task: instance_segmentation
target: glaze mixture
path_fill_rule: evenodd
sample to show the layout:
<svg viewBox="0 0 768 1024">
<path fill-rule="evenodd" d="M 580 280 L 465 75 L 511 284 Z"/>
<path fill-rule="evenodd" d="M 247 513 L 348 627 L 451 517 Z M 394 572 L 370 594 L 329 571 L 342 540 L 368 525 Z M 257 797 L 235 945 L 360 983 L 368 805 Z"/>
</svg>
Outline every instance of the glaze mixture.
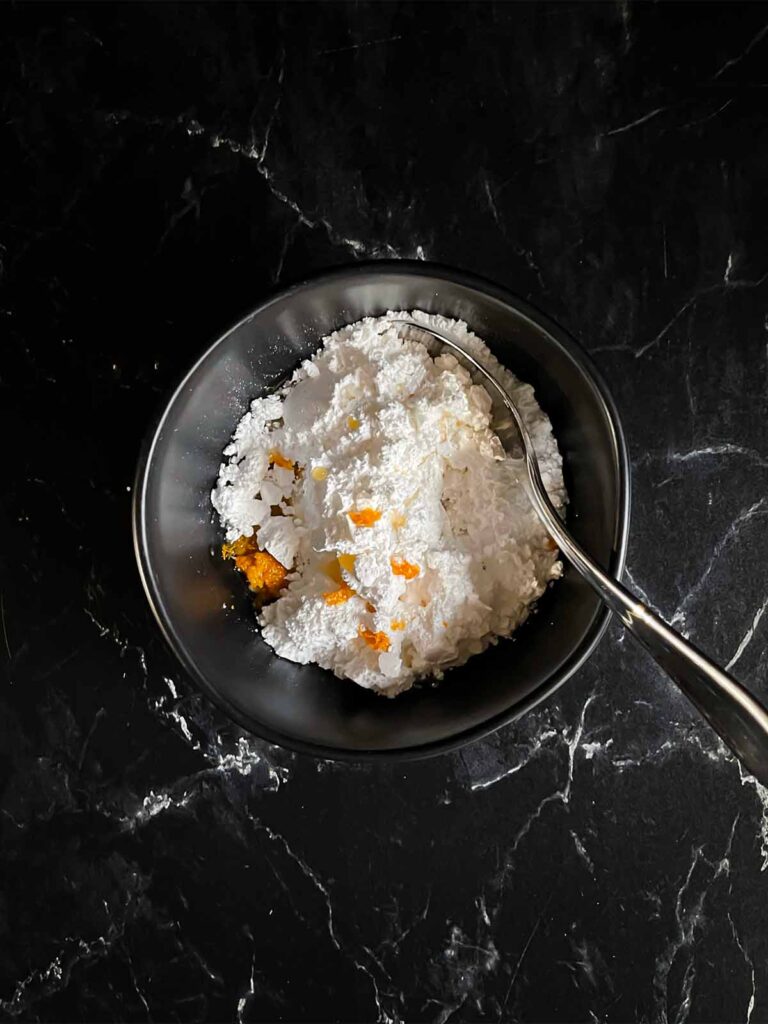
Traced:
<svg viewBox="0 0 768 1024">
<path fill-rule="evenodd" d="M 253 401 L 226 450 L 212 499 L 228 538 L 222 552 L 244 573 L 254 594 L 263 638 L 281 656 L 300 663 L 312 662 L 390 697 L 410 687 L 417 678 L 440 675 L 519 627 L 550 581 L 562 575 L 557 550 L 525 497 L 523 464 L 505 456 L 499 439 L 490 428 L 491 399 L 451 354 L 433 359 L 415 333 L 390 319 L 407 316 L 449 334 L 486 366 L 509 391 L 532 434 L 546 488 L 558 509 L 566 502 L 561 460 L 548 418 L 539 408 L 531 387 L 518 381 L 461 322 L 414 311 L 366 319 L 331 334 L 313 358 L 304 362 L 281 392 Z"/>
</svg>

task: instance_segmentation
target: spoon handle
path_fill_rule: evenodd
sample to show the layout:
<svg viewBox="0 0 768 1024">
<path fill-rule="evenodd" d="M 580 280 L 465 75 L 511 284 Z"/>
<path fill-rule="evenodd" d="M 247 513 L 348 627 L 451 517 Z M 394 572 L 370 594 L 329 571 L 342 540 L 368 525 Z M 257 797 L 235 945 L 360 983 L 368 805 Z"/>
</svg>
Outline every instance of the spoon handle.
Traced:
<svg viewBox="0 0 768 1024">
<path fill-rule="evenodd" d="M 601 581 L 586 576 L 591 585 L 600 592 L 606 602 L 619 616 L 626 627 L 676 683 L 752 775 L 763 785 L 768 786 L 768 710 L 736 680 L 680 635 L 657 615 L 619 584 L 614 584 L 610 592 L 603 590 Z"/>
<path fill-rule="evenodd" d="M 683 637 L 625 587 L 605 573 L 570 536 L 549 499 L 536 466 L 529 465 L 533 486 L 530 492 L 532 502 L 565 556 L 690 700 L 759 783 L 768 787 L 768 710 L 738 682 Z"/>
</svg>

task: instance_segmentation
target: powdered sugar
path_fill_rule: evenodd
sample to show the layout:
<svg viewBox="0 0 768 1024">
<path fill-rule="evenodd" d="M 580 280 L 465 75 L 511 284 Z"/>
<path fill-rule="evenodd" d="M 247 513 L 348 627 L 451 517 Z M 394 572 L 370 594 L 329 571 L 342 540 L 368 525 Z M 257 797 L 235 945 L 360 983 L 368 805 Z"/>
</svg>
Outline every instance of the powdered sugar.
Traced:
<svg viewBox="0 0 768 1024">
<path fill-rule="evenodd" d="M 295 372 L 289 385 L 277 394 L 255 400 L 236 428 L 211 498 L 230 541 L 257 531 L 257 544 L 290 570 L 286 590 L 258 614 L 264 639 L 282 656 L 301 663 L 314 662 L 364 686 L 393 696 L 420 678 L 461 663 L 519 625 L 550 580 L 560 576 L 562 564 L 524 493 L 522 464 L 507 457 L 489 426 L 491 403 L 486 393 L 449 354 L 432 359 L 424 346 L 391 318 L 410 314 L 392 313 L 345 327 L 324 340 L 323 348 Z M 410 317 L 450 334 L 495 374 L 511 393 L 533 437 L 547 491 L 560 508 L 565 500 L 561 461 L 549 422 L 536 403 L 531 387 L 516 380 L 462 322 L 416 312 Z"/>
</svg>

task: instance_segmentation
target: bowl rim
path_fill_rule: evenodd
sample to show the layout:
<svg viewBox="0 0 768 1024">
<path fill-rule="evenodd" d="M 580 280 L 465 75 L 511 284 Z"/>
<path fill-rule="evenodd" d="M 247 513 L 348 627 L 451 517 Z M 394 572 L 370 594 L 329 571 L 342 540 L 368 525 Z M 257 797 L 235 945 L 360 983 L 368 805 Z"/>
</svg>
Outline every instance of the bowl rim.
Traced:
<svg viewBox="0 0 768 1024">
<path fill-rule="evenodd" d="M 628 544 L 631 498 L 631 478 L 629 452 L 617 406 L 607 384 L 585 349 L 557 322 L 504 287 L 473 272 L 436 262 L 414 259 L 372 259 L 322 270 L 274 293 L 244 315 L 208 345 L 168 393 L 148 429 L 140 449 L 133 488 L 132 529 L 134 551 L 144 592 L 164 639 L 179 662 L 209 700 L 248 733 L 268 743 L 322 759 L 357 762 L 420 760 L 456 750 L 491 734 L 522 717 L 558 690 L 589 658 L 604 635 L 613 613 L 603 604 L 583 640 L 561 667 L 528 695 L 508 709 L 451 736 L 423 744 L 383 750 L 334 747 L 295 739 L 254 720 L 242 713 L 207 681 L 178 637 L 153 579 L 146 537 L 146 495 L 153 455 L 168 415 L 189 380 L 213 350 L 225 342 L 232 333 L 272 305 L 318 283 L 373 273 L 440 278 L 483 292 L 509 306 L 549 334 L 577 364 L 590 383 L 609 425 L 614 458 L 618 473 L 618 500 L 615 549 L 608 574 L 620 580 L 625 567 Z"/>
</svg>

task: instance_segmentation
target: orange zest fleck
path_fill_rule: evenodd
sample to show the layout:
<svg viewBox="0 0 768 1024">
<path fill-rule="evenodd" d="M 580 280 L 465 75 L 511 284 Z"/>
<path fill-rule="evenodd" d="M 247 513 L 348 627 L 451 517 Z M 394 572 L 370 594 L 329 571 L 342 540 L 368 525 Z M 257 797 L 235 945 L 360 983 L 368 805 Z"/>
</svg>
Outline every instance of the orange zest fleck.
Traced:
<svg viewBox="0 0 768 1024">
<path fill-rule="evenodd" d="M 390 641 L 386 634 L 382 632 L 375 632 L 366 628 L 361 624 L 358 631 L 360 637 L 372 650 L 380 652 L 385 652 L 389 650 L 390 646 Z"/>
<path fill-rule="evenodd" d="M 312 478 L 316 481 L 321 481 L 326 479 L 328 475 L 328 470 L 324 467 L 320 466 L 316 466 L 311 470 L 311 474 Z"/>
<path fill-rule="evenodd" d="M 235 563 L 238 569 L 244 573 L 252 590 L 264 590 L 270 595 L 276 596 L 284 584 L 287 573 L 287 568 L 266 551 L 259 551 L 248 555 L 243 555 L 236 558 Z"/>
<path fill-rule="evenodd" d="M 343 604 L 355 595 L 355 591 L 344 582 L 335 590 L 324 593 L 323 598 L 326 604 L 332 606 Z"/>
<path fill-rule="evenodd" d="M 338 560 L 336 558 L 332 558 L 323 564 L 322 568 L 324 573 L 338 586 L 342 585 L 343 580 Z"/>
<path fill-rule="evenodd" d="M 269 459 L 270 463 L 292 471 L 294 468 L 294 463 L 283 455 L 277 450 L 272 450 L 269 454 Z"/>
<path fill-rule="evenodd" d="M 355 511 L 350 511 L 347 513 L 349 517 L 356 526 L 363 527 L 371 527 L 381 518 L 382 514 L 379 510 L 368 507 Z"/>
<path fill-rule="evenodd" d="M 238 570 L 245 575 L 251 590 L 264 599 L 269 600 L 276 598 L 284 585 L 288 569 L 269 553 L 258 549 L 255 534 L 250 537 L 241 536 L 231 543 L 222 545 L 222 557 L 233 559 Z"/>
<path fill-rule="evenodd" d="M 405 629 L 406 624 L 405 620 L 399 619 L 393 619 L 390 624 L 390 629 L 393 631 L 400 631 Z"/>
<path fill-rule="evenodd" d="M 222 558 L 229 559 L 258 550 L 255 536 L 246 536 L 244 535 L 231 542 L 223 544 L 221 550 Z"/>
<path fill-rule="evenodd" d="M 375 613 L 376 609 L 374 605 L 370 602 L 366 600 L 365 605 L 366 611 L 370 613 L 371 614 Z"/>
<path fill-rule="evenodd" d="M 393 574 L 405 577 L 407 579 L 413 579 L 421 572 L 419 566 L 408 562 L 404 560 L 399 560 L 392 558 L 390 562 Z"/>
<path fill-rule="evenodd" d="M 358 429 L 360 425 L 360 421 L 354 416 L 350 416 L 347 420 L 347 425 L 349 429 L 354 431 Z"/>
<path fill-rule="evenodd" d="M 344 570 L 350 572 L 354 571 L 356 556 L 355 554 L 342 553 L 337 556 L 338 565 Z"/>
</svg>

